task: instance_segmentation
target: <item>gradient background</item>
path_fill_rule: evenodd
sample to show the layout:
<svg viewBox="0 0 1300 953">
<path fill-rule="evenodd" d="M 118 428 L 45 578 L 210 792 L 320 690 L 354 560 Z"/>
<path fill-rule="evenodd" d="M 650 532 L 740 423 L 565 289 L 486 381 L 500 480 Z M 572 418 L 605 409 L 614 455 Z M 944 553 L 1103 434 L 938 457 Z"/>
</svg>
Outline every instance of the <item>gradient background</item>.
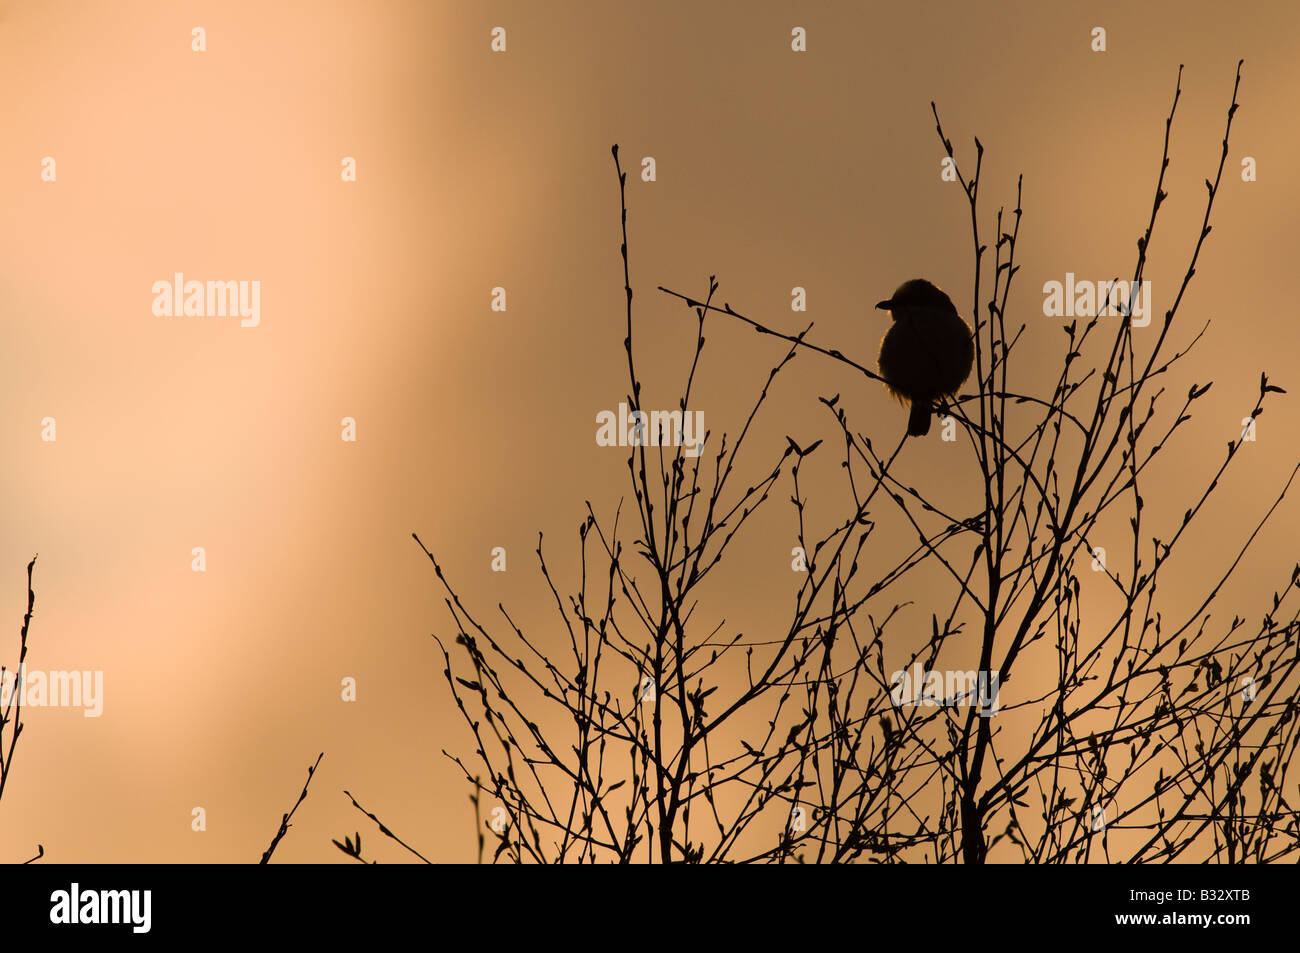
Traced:
<svg viewBox="0 0 1300 953">
<path fill-rule="evenodd" d="M 932 98 L 962 161 L 982 137 L 986 210 L 1015 203 L 1015 174 L 1026 174 L 1014 319 L 1031 325 L 1022 348 L 1056 354 L 1064 336 L 1040 311 L 1044 280 L 1131 274 L 1136 238 L 1145 226 L 1178 64 L 1187 64 L 1150 277 L 1162 310 L 1194 244 L 1239 57 L 1247 60 L 1224 186 L 1175 341 L 1212 319 L 1207 337 L 1167 385 L 1177 398 L 1191 382 L 1217 381 L 1147 503 L 1180 514 L 1254 404 L 1260 369 L 1286 388 L 1189 543 L 1208 554 L 1171 568 L 1170 605 L 1189 602 L 1262 513 L 1296 461 L 1299 334 L 1295 306 L 1300 7 L 1270 3 L 1230 13 L 1221 3 L 1091 4 L 459 3 L 0 3 L 0 585 L 0 659 L 15 661 L 27 561 L 39 551 L 29 669 L 103 669 L 105 714 L 31 708 L 0 815 L 0 861 L 25 860 L 41 842 L 50 861 L 252 862 L 262 854 L 318 751 L 327 754 L 277 861 L 344 861 L 329 840 L 358 829 L 378 860 L 404 860 L 343 797 L 344 787 L 433 860 L 473 860 L 476 840 L 467 786 L 441 751 L 472 752 L 429 633 L 452 634 L 431 567 L 409 535 L 416 530 L 483 618 L 501 602 L 546 645 L 561 637 L 533 553 L 540 530 L 561 581 L 571 578 L 585 499 L 606 516 L 627 490 L 624 451 L 596 447 L 594 417 L 627 394 L 617 188 L 609 147 L 620 142 L 628 183 L 630 256 L 647 406 L 666 406 L 689 360 L 695 319 L 656 284 L 703 297 L 711 273 L 732 306 L 789 332 L 815 320 L 814 338 L 872 366 L 886 317 L 869 306 L 915 274 L 932 278 L 970 315 L 970 235 L 964 196 L 940 177 Z M 777 387 L 755 442 L 755 466 L 779 453 L 788 432 L 805 444 L 835 432 L 816 396 L 840 392 L 858 426 L 892 446 L 907 416 L 879 387 L 807 355 Z M 789 606 L 791 523 L 783 489 L 738 550 L 713 614 L 747 631 Z M 720 319 L 711 323 L 697 407 L 714 431 L 736 429 L 782 346 Z M 189 278 L 262 281 L 261 327 L 242 329 L 235 318 L 154 318 L 151 284 L 180 270 Z M 1297 508 L 1287 500 L 1224 597 L 1252 619 L 1296 559 Z M 961 472 L 934 438 L 907 448 L 899 473 L 942 493 Z M 1240 156 L 1258 158 L 1259 182 L 1240 182 Z M 790 313 L 793 286 L 808 288 L 808 315 Z M 1091 53 L 1089 30 L 1107 27 L 1109 52 Z M 641 156 L 657 158 L 658 182 L 639 181 Z M 791 27 L 807 28 L 808 53 L 790 52 Z M 340 182 L 341 157 L 357 157 L 358 182 Z M 490 572 L 492 547 L 507 547 L 509 572 Z M 508 53 L 489 51 L 492 27 L 508 29 Z M 340 441 L 341 417 L 358 419 L 358 443 Z M 190 571 L 192 547 L 207 547 L 208 572 Z M 40 441 L 43 416 L 57 418 L 58 442 Z M 207 29 L 207 52 L 191 53 L 191 27 Z M 342 678 L 358 679 L 358 702 L 340 701 Z M 491 288 L 507 288 L 508 311 L 490 311 Z M 57 159 L 57 183 L 40 181 L 45 155 Z M 207 809 L 207 832 L 190 830 L 192 807 Z"/>
</svg>

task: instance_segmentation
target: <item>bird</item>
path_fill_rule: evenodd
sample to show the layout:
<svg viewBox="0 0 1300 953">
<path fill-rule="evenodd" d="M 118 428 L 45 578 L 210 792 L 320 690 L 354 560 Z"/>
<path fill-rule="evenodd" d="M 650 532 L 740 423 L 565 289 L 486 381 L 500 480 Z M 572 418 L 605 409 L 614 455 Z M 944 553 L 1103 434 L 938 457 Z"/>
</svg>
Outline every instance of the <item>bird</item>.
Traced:
<svg viewBox="0 0 1300 953">
<path fill-rule="evenodd" d="M 960 315 L 948 295 L 926 279 L 915 278 L 902 283 L 890 298 L 878 302 L 874 307 L 890 312 L 892 323 L 882 339 L 878 359 L 878 369 L 891 396 L 910 404 L 908 435 L 923 436 L 929 432 L 935 401 L 953 396 L 970 375 L 973 366 L 974 350 L 970 327 Z"/>
</svg>

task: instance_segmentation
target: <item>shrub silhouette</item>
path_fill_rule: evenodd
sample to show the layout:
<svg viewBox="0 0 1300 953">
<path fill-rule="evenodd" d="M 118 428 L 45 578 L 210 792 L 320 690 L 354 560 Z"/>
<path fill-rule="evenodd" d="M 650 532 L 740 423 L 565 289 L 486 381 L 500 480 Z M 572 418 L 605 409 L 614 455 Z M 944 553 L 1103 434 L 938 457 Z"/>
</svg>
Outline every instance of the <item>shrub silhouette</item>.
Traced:
<svg viewBox="0 0 1300 953">
<path fill-rule="evenodd" d="M 24 726 L 21 718 L 23 696 L 20 689 L 28 648 L 28 638 L 35 600 L 32 578 L 37 557 L 33 556 L 27 567 L 27 608 L 21 625 L 18 664 L 12 672 L 0 663 L 0 800 L 2 798 L 13 767 L 17 743 Z M 23 863 L 32 863 L 45 855 L 43 845 L 38 844 L 36 854 Z M 8 729 L 8 745 L 4 738 Z"/>
<path fill-rule="evenodd" d="M 662 288 L 694 311 L 698 339 L 675 406 L 687 413 L 709 321 L 741 321 L 785 346 L 734 437 L 709 433 L 699 457 L 643 439 L 628 450 L 632 516 L 599 517 L 590 504 L 579 532 L 580 578 L 566 598 L 552 579 L 539 535 L 537 555 L 568 643 L 561 663 L 503 610 L 504 624 L 490 628 L 463 603 L 443 566 L 416 536 L 443 587 L 456 638 L 442 647 L 446 681 L 475 741 L 471 755 L 449 754 L 472 786 L 480 860 L 491 837 L 493 858 L 514 861 L 985 861 L 991 855 L 1030 862 L 1270 861 L 1297 856 L 1297 820 L 1282 791 L 1296 749 L 1297 567 L 1289 570 L 1257 628 L 1211 620 L 1223 586 L 1288 489 L 1296 470 L 1200 604 L 1187 611 L 1156 603 L 1157 584 L 1246 439 L 1231 441 L 1177 526 L 1150 527 L 1141 492 L 1153 459 L 1166 454 L 1211 383 L 1192 384 L 1173 414 L 1163 386 L 1205 329 L 1174 351 L 1178 312 L 1205 240 L 1221 180 L 1241 76 L 1239 62 L 1217 172 L 1207 186 L 1204 220 L 1177 294 L 1162 319 L 1138 338 L 1128 317 L 1069 322 L 1050 392 L 1018 393 L 1009 388 L 1022 331 L 1007 315 L 1022 209 L 999 209 L 986 239 L 979 200 L 983 145 L 975 139 L 974 173 L 964 176 L 934 107 L 937 132 L 967 199 L 975 255 L 970 317 L 975 327 L 974 391 L 950 400 L 947 412 L 980 484 L 967 511 L 939 497 L 940 488 L 905 484 L 893 469 L 907 436 L 886 454 L 852 424 L 838 396 L 820 398 L 840 445 L 845 486 L 835 522 L 815 530 L 800 477 L 806 460 L 831 448 L 790 435 L 783 451 L 742 479 L 742 453 L 773 382 L 802 350 L 881 377 L 804 331 L 787 335 L 716 301 L 719 285 L 712 276 L 703 299 Z M 700 605 L 701 587 L 759 508 L 787 478 L 807 572 L 788 612 L 757 639 L 726 635 Z M 929 635 L 903 669 L 986 675 L 907 705 L 885 663 L 883 640 L 909 613 L 889 590 L 913 578 L 926 584 Z M 629 409 L 643 410 L 628 263 L 626 176 L 613 149 L 620 188 Z M 1180 67 L 1149 220 L 1139 241 L 1131 286 L 1140 289 L 1165 191 L 1169 133 L 1181 93 Z M 861 559 L 887 519 L 909 528 L 918 542 L 870 577 Z M 1108 598 L 1083 598 L 1079 575 L 1087 568 L 1111 588 Z M 1098 558 L 1103 516 L 1110 550 L 1130 557 L 1127 569 Z M 1277 388 L 1262 375 L 1252 420 Z M 1112 524 L 1125 514 L 1128 531 L 1120 548 Z M 367 811 L 383 834 L 424 860 Z M 360 837 L 339 847 L 361 860 Z M 496 801 L 490 819 L 480 816 L 484 796 Z"/>
</svg>

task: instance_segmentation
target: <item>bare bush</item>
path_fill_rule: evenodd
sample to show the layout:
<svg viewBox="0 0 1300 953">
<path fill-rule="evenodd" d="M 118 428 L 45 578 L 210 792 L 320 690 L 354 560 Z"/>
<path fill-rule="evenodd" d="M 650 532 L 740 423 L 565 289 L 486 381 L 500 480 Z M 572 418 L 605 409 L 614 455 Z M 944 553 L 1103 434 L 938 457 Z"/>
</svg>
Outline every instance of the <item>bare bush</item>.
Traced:
<svg viewBox="0 0 1300 953">
<path fill-rule="evenodd" d="M 556 662 L 554 638 L 525 633 L 504 608 L 500 627 L 479 621 L 426 546 L 456 632 L 453 646 L 440 640 L 448 685 L 475 741 L 470 756 L 450 755 L 472 785 L 481 858 L 485 832 L 494 840 L 493 858 L 515 861 L 986 861 L 991 851 L 1030 862 L 1279 860 L 1297 855 L 1296 814 L 1282 794 L 1297 747 L 1295 595 L 1300 567 L 1288 568 L 1258 625 L 1212 618 L 1223 587 L 1289 488 L 1289 479 L 1198 606 L 1160 605 L 1155 596 L 1191 526 L 1238 457 L 1244 434 L 1214 464 L 1182 436 L 1210 382 L 1194 384 L 1175 402 L 1163 386 L 1206 329 L 1182 336 L 1178 312 L 1197 265 L 1222 176 L 1241 73 L 1239 63 L 1217 171 L 1207 186 L 1204 220 L 1179 289 L 1159 323 L 1137 337 L 1128 314 L 1065 324 L 1055 384 L 1042 394 L 1012 390 L 1022 332 L 1007 316 L 1022 208 L 999 209 L 986 239 L 979 200 L 984 147 L 975 139 L 974 173 L 964 177 L 935 109 L 936 130 L 967 198 L 974 253 L 975 388 L 944 407 L 971 467 L 964 503 L 948 501 L 952 486 L 906 484 L 894 471 L 907 437 L 883 453 L 852 423 L 838 396 L 821 398 L 842 457 L 843 499 L 818 489 L 818 508 L 841 514 L 819 530 L 809 513 L 801 471 L 826 442 L 792 437 L 761 466 L 742 455 L 773 382 L 802 350 L 881 378 L 838 350 L 764 325 L 717 300 L 713 277 L 702 300 L 664 288 L 692 309 L 699 331 L 676 406 L 688 410 L 710 320 L 740 321 L 786 344 L 734 436 L 709 432 L 699 457 L 642 439 L 629 450 L 630 515 L 588 512 L 578 532 L 579 576 L 570 592 L 553 581 L 540 536 L 536 552 L 567 644 Z M 787 479 L 806 573 L 789 611 L 756 639 L 728 633 L 702 600 L 702 586 L 770 496 Z M 1141 491 L 1154 459 L 1174 454 L 1184 469 L 1205 468 L 1205 482 L 1177 526 L 1149 527 Z M 885 632 L 916 632 L 912 606 L 892 598 L 905 580 L 924 582 L 928 635 L 903 670 L 949 674 L 942 687 L 906 685 L 885 666 Z M 613 149 L 620 186 L 629 404 L 634 421 L 643 408 L 628 265 L 626 180 Z M 1150 219 L 1139 241 L 1131 288 L 1141 286 L 1165 192 L 1169 135 L 1182 87 L 1178 84 L 1169 116 Z M 1128 569 L 1096 559 L 1101 520 L 1112 552 L 1123 515 Z M 1108 582 L 1108 597 L 1084 599 L 1079 575 L 1089 569 Z M 880 541 L 886 524 L 907 528 L 917 542 L 903 551 Z M 1279 389 L 1262 374 L 1252 421 Z M 490 820 L 479 817 L 480 796 L 496 802 Z M 866 554 L 889 568 L 868 574 Z"/>
</svg>

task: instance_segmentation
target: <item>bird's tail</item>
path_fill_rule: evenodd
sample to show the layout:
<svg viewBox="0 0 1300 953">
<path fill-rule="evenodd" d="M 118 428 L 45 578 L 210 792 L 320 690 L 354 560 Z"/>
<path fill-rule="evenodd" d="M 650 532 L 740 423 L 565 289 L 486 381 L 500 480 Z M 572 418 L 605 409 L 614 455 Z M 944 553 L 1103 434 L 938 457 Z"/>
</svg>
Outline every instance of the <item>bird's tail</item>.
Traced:
<svg viewBox="0 0 1300 953">
<path fill-rule="evenodd" d="M 928 401 L 920 400 L 914 400 L 911 405 L 908 426 L 908 434 L 912 436 L 924 436 L 929 432 L 931 424 L 932 409 Z"/>
</svg>

